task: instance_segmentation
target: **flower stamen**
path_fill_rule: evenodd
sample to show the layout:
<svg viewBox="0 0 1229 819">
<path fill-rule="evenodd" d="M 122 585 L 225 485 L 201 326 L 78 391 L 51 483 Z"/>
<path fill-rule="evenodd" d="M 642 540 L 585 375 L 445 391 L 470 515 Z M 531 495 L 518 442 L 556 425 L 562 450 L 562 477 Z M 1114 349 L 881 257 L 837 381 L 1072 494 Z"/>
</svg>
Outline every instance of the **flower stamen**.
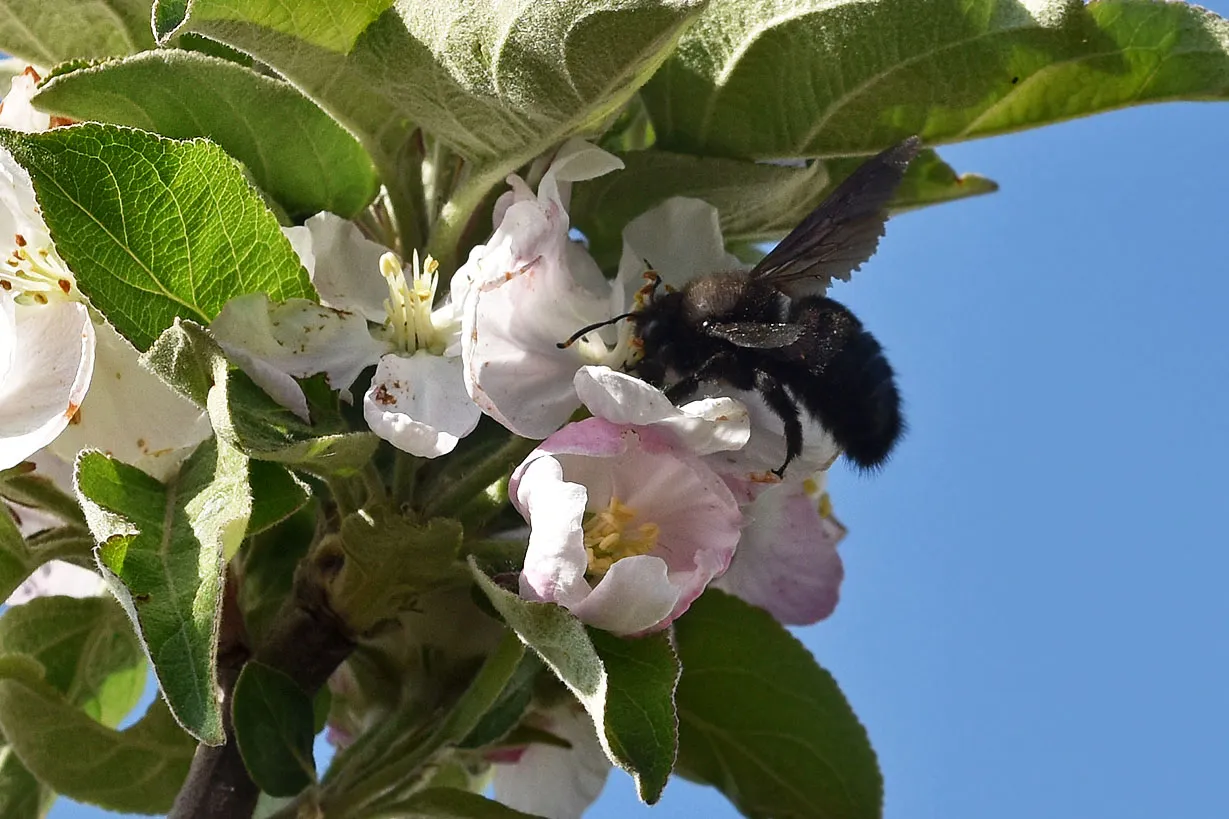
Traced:
<svg viewBox="0 0 1229 819">
<path fill-rule="evenodd" d="M 388 285 L 389 297 L 384 303 L 387 315 L 385 326 L 392 334 L 392 343 L 407 354 L 420 349 L 439 355 L 443 353 L 447 345 L 445 335 L 435 327 L 432 317 L 432 309 L 438 284 L 438 264 L 429 254 L 421 265 L 416 250 L 412 258 L 412 279 L 407 282 L 401 261 L 394 253 L 385 253 L 380 260 L 380 270 Z"/>
<path fill-rule="evenodd" d="M 595 579 L 602 578 L 615 562 L 626 557 L 648 554 L 656 547 L 660 532 L 659 525 L 651 522 L 642 524 L 634 528 L 629 528 L 629 524 L 636 518 L 636 511 L 613 496 L 607 509 L 591 515 L 583 526 L 585 548 L 588 556 L 588 574 Z"/>
<path fill-rule="evenodd" d="M 13 238 L 13 250 L 0 267 L 0 288 L 17 294 L 16 299 L 19 304 L 46 304 L 53 299 L 77 300 L 74 276 L 57 254 L 50 247 L 32 247 L 25 236 L 17 233 Z"/>
</svg>

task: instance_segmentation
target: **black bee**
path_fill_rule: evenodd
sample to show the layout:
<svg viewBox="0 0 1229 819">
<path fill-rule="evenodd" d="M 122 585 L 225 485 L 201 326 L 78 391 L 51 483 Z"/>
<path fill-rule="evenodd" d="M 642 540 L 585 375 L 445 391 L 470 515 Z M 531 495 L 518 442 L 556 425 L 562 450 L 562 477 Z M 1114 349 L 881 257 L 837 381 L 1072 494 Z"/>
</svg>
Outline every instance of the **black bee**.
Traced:
<svg viewBox="0 0 1229 819">
<path fill-rule="evenodd" d="M 873 254 L 887 222 L 886 207 L 921 145 L 914 136 L 864 162 L 819 206 L 751 270 L 700 275 L 678 291 L 652 295 L 646 306 L 621 317 L 634 321 L 644 356 L 634 367 L 637 374 L 665 390 L 672 401 L 689 395 L 704 381 L 719 380 L 743 390 L 756 390 L 784 423 L 787 458 L 775 474 L 781 475 L 803 447 L 799 404 L 826 428 L 856 466 L 867 471 L 884 464 L 904 429 L 898 390 L 881 346 L 847 307 L 822 295 L 832 277 L 846 278 Z"/>
</svg>

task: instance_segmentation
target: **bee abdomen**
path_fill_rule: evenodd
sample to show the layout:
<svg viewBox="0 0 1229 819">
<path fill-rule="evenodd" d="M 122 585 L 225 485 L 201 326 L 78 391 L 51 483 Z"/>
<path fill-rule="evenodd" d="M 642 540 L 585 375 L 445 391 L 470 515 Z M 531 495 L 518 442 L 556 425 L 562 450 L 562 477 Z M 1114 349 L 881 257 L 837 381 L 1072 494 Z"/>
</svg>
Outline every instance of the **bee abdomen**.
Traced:
<svg viewBox="0 0 1229 819">
<path fill-rule="evenodd" d="M 886 461 L 905 428 L 894 373 L 879 343 L 845 307 L 827 299 L 823 305 L 814 303 L 803 308 L 812 327 L 820 331 L 822 353 L 810 362 L 809 378 L 796 380 L 792 385 L 798 398 L 831 434 L 856 466 L 864 470 L 876 469 Z"/>
</svg>

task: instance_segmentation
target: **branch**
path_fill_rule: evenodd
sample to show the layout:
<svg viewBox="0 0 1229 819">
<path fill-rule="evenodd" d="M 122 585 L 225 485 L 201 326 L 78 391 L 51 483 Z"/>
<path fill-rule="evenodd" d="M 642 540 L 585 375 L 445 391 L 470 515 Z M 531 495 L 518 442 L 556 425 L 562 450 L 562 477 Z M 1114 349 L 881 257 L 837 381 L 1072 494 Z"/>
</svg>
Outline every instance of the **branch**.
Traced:
<svg viewBox="0 0 1229 819">
<path fill-rule="evenodd" d="M 332 610 L 328 600 L 327 584 L 341 567 L 335 554 L 313 552 L 297 566 L 292 594 L 277 615 L 263 644 L 255 651 L 255 658 L 290 676 L 309 696 L 313 697 L 356 646 L 354 636 Z M 250 657 L 233 583 L 228 583 L 223 605 L 218 665 L 226 743 L 217 747 L 199 745 L 187 778 L 167 819 L 232 819 L 251 816 L 260 791 L 250 778 L 235 741 L 231 719 L 230 698 L 241 669 Z"/>
</svg>

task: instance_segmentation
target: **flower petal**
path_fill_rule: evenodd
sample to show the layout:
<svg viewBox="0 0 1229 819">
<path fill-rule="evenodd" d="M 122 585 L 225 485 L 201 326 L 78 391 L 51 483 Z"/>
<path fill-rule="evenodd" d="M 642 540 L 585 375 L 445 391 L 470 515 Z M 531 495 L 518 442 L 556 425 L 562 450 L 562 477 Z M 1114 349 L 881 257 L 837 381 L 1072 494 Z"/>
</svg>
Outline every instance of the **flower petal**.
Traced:
<svg viewBox="0 0 1229 819">
<path fill-rule="evenodd" d="M 310 233 L 313 264 L 308 267 L 310 277 L 323 305 L 342 310 L 360 313 L 370 321 L 381 324 L 385 318 L 384 300 L 388 297 L 387 287 L 380 273 L 379 258 L 390 249 L 366 238 L 355 224 L 331 213 L 322 212 L 307 219 L 304 226 Z"/>
<path fill-rule="evenodd" d="M 0 127 L 28 133 L 47 131 L 50 126 L 50 115 L 37 110 L 33 106 L 31 100 L 37 89 L 38 75 L 37 70 L 28 66 L 23 72 L 12 79 L 10 89 L 0 105 Z"/>
<path fill-rule="evenodd" d="M 529 745 L 513 764 L 496 764 L 492 766 L 492 780 L 494 795 L 497 800 L 517 810 L 547 819 L 578 819 L 600 794 L 612 766 L 600 747 L 592 721 L 583 710 L 572 704 L 550 710 L 535 725 L 567 741 L 572 746 L 568 748 L 538 743 Z"/>
<path fill-rule="evenodd" d="M 265 293 L 254 293 L 231 299 L 210 325 L 210 330 L 231 359 L 273 398 L 305 420 L 309 420 L 306 399 L 294 378 L 325 373 L 333 389 L 347 390 L 361 371 L 387 350 L 386 345 L 373 338 L 364 316 L 323 307 L 305 299 L 292 299 L 273 305 Z"/>
<path fill-rule="evenodd" d="M 434 458 L 452 451 L 460 439 L 472 432 L 481 417 L 481 412 L 466 392 L 459 359 L 434 355 L 419 350 L 411 357 L 388 353 L 380 359 L 372 384 L 364 399 L 364 416 L 373 431 L 403 451 L 423 457 Z"/>
<path fill-rule="evenodd" d="M 84 305 L 76 302 L 56 301 L 46 305 L 17 305 L 8 291 L 0 291 L 0 348 L 6 356 L 0 362 L 0 469 L 14 466 L 54 440 L 65 430 L 83 403 L 94 372 L 96 336 Z"/>
<path fill-rule="evenodd" d="M 639 635 L 662 625 L 679 604 L 683 592 L 671 579 L 668 565 L 661 558 L 649 555 L 637 555 L 617 560 L 586 599 L 570 608 L 573 614 L 587 624 L 620 635 Z"/>
<path fill-rule="evenodd" d="M 619 282 L 632 293 L 644 283 L 641 278 L 645 261 L 661 277 L 664 284 L 679 288 L 697 275 L 742 269 L 746 267 L 734 256 L 726 252 L 717 210 L 702 200 L 683 197 L 672 197 L 628 223 L 623 232 L 623 249 L 619 270 Z"/>
<path fill-rule="evenodd" d="M 745 510 L 749 521 L 729 569 L 714 585 L 768 611 L 782 623 L 796 625 L 811 624 L 829 616 L 836 607 L 844 572 L 837 546 L 846 531 L 834 517 L 821 515 L 817 502 L 820 490 L 807 491 L 808 482 L 792 481 L 783 484 L 769 485 L 760 484 L 749 487 L 756 499 Z"/>
<path fill-rule="evenodd" d="M 633 376 L 602 366 L 587 366 L 580 369 L 574 377 L 574 387 L 581 401 L 597 416 L 617 424 L 656 426 L 670 430 L 690 451 L 701 455 L 742 448 L 750 438 L 750 418 L 746 409 L 736 400 L 723 397 L 702 399 L 676 408 L 661 390 Z"/>
<path fill-rule="evenodd" d="M 541 602 L 554 602 L 569 608 L 582 602 L 592 591 L 584 576 L 587 569 L 587 556 L 584 548 L 582 522 L 586 510 L 587 494 L 584 486 L 563 480 L 562 466 L 554 457 L 540 455 L 518 468 L 516 489 L 510 486 L 516 505 L 530 524 L 531 530 L 525 562 L 520 578 L 520 595 L 526 599 Z"/>
<path fill-rule="evenodd" d="M 212 431 L 207 414 L 169 388 L 155 375 L 140 365 L 137 351 L 108 324 L 102 323 L 93 327 L 98 337 L 93 381 L 74 421 L 49 447 L 52 453 L 71 463 L 82 448 L 97 448 L 124 462 L 137 467 L 159 480 L 165 480 L 176 472 L 180 464 Z"/>
</svg>

